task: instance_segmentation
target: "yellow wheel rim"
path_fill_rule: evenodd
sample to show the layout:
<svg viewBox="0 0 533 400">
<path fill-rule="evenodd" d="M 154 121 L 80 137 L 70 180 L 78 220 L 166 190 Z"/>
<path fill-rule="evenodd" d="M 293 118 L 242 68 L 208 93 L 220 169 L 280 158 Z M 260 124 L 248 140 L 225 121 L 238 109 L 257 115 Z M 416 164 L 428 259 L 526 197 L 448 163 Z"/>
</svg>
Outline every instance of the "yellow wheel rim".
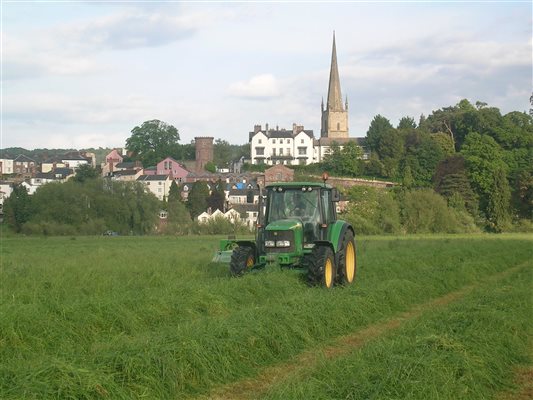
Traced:
<svg viewBox="0 0 533 400">
<path fill-rule="evenodd" d="M 346 281 L 349 283 L 353 282 L 355 275 L 355 269 L 356 265 L 355 252 L 354 244 L 352 242 L 348 242 L 346 249 L 345 260 L 345 273 Z"/>
<path fill-rule="evenodd" d="M 324 270 L 324 279 L 325 285 L 328 289 L 332 286 L 333 280 L 333 264 L 331 260 L 332 259 L 328 257 L 326 261 L 325 267 Z"/>
<path fill-rule="evenodd" d="M 252 256 L 250 256 L 249 258 L 248 256 L 246 263 L 246 267 L 249 268 L 253 267 L 254 263 L 254 260 Z"/>
</svg>

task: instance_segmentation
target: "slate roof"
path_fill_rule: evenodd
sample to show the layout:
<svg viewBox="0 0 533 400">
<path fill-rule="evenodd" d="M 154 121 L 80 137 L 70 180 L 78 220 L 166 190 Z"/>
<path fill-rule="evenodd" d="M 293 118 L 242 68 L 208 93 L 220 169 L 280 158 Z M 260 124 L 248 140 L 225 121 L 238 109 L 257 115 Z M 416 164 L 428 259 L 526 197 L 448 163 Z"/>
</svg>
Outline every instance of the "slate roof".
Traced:
<svg viewBox="0 0 533 400">
<path fill-rule="evenodd" d="M 133 161 L 129 162 L 123 162 L 117 163 L 115 167 L 117 168 L 130 169 L 138 168 L 142 168 L 142 164 L 138 161 Z M 148 167 L 150 168 L 145 168 L 148 169 L 156 169 L 156 167 Z"/>
<path fill-rule="evenodd" d="M 168 175 L 141 175 L 138 179 L 137 177 L 137 181 L 164 181 L 170 178 L 169 177 Z"/>
<path fill-rule="evenodd" d="M 15 162 L 34 162 L 35 164 L 35 160 L 25 155 L 21 154 L 14 159 Z"/>
<path fill-rule="evenodd" d="M 276 130 L 269 129 L 268 131 L 262 130 L 258 132 L 249 132 L 249 141 L 257 134 L 260 132 L 269 138 L 293 138 L 297 136 L 301 132 L 303 132 L 313 139 L 314 135 L 313 130 L 303 130 L 295 133 L 293 130 L 278 129 Z"/>
</svg>

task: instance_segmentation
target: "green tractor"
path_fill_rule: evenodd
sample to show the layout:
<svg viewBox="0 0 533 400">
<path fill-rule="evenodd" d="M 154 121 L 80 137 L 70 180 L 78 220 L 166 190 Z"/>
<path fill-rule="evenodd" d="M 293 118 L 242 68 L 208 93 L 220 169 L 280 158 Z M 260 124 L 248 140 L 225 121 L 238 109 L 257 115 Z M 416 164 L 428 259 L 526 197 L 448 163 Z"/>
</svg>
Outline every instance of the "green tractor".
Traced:
<svg viewBox="0 0 533 400">
<path fill-rule="evenodd" d="M 322 285 L 330 289 L 335 283 L 350 284 L 354 281 L 356 270 L 356 253 L 353 227 L 346 222 L 337 219 L 335 203 L 340 200 L 339 191 L 325 183 L 297 182 L 287 182 L 270 184 L 265 187 L 266 195 L 262 192 L 259 197 L 259 213 L 255 241 L 230 239 L 220 241 L 220 250 L 215 257 L 215 261 L 229 261 L 230 271 L 233 276 L 239 276 L 251 270 L 274 264 L 282 267 L 306 269 L 309 283 Z"/>
</svg>

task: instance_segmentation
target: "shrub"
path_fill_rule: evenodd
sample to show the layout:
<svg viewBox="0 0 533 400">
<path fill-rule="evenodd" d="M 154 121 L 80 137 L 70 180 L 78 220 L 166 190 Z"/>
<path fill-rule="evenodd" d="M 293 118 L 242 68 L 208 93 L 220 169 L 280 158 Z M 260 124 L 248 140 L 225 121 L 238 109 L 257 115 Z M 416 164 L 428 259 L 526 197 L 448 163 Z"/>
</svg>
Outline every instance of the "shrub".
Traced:
<svg viewBox="0 0 533 400">
<path fill-rule="evenodd" d="M 403 202 L 403 226 L 408 233 L 456 233 L 460 231 L 456 213 L 449 209 L 445 199 L 430 189 L 423 189 L 409 192 L 406 193 Z"/>
</svg>

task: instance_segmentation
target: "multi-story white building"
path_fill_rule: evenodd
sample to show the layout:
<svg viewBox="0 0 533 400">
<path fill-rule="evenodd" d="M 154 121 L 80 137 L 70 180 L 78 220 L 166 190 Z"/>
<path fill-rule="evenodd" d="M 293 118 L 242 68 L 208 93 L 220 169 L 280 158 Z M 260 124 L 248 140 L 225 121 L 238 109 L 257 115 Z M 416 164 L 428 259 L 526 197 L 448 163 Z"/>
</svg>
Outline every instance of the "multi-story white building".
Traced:
<svg viewBox="0 0 533 400">
<path fill-rule="evenodd" d="M 293 130 L 278 129 L 269 129 L 267 124 L 264 131 L 260 125 L 254 125 L 254 131 L 249 133 L 251 146 L 251 156 L 253 164 L 270 164 L 268 165 L 283 164 L 288 165 L 307 164 L 317 162 L 314 146 L 314 138 L 312 130 L 304 130 L 304 127 L 293 124 Z"/>
<path fill-rule="evenodd" d="M 349 138 L 348 113 L 348 101 L 343 102 L 340 87 L 336 50 L 335 37 L 333 37 L 333 43 L 327 103 L 322 102 L 321 111 L 321 130 L 319 139 L 315 139 L 312 130 L 305 130 L 303 126 L 293 124 L 292 130 L 281 129 L 269 129 L 268 123 L 264 131 L 260 125 L 254 125 L 254 131 L 249 133 L 249 140 L 251 147 L 251 158 L 252 164 L 263 164 L 274 165 L 278 164 L 293 165 L 301 165 L 320 162 L 329 152 L 331 147 L 334 143 L 342 147 L 350 142 L 355 142 L 358 146 L 363 147 L 364 138 Z M 363 151 L 363 159 L 368 158 L 368 154 Z"/>
</svg>

